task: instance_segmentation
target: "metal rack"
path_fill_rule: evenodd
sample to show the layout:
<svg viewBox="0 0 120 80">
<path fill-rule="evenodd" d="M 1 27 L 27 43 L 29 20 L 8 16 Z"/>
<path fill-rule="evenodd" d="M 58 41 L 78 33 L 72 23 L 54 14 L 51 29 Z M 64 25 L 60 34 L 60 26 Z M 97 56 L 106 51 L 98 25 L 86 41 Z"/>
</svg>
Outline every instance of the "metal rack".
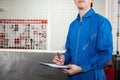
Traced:
<svg viewBox="0 0 120 80">
<path fill-rule="evenodd" d="M 117 23 L 117 35 L 116 33 L 117 39 L 116 51 L 115 60 L 115 80 L 120 80 L 120 68 L 119 67 L 120 63 L 120 59 L 119 46 L 119 33 L 120 35 L 119 30 L 119 23 L 120 19 L 119 21 L 120 15 L 119 11 L 120 7 L 119 9 L 120 5 L 120 0 L 118 0 L 118 10 Z"/>
</svg>

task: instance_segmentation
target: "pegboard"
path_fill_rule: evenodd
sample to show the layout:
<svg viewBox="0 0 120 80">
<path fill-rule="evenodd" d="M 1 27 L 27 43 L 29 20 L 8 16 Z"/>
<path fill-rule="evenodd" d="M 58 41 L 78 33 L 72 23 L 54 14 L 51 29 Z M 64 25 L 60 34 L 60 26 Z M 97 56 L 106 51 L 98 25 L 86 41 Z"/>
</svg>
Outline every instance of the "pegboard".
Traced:
<svg viewBox="0 0 120 80">
<path fill-rule="evenodd" d="M 46 45 L 47 41 L 47 20 L 31 19 L 0 19 L 0 48 L 11 49 L 40 49 L 44 50 L 42 49 L 47 49 L 47 43 Z"/>
</svg>

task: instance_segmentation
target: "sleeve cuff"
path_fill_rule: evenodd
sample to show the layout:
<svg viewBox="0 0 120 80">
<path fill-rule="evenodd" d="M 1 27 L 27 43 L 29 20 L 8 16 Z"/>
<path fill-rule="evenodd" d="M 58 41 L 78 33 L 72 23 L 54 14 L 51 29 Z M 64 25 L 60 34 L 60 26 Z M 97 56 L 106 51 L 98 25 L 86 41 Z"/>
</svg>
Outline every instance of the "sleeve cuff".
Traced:
<svg viewBox="0 0 120 80">
<path fill-rule="evenodd" d="M 83 72 L 86 72 L 92 69 L 91 66 L 83 65 L 79 66 L 81 67 Z"/>
</svg>

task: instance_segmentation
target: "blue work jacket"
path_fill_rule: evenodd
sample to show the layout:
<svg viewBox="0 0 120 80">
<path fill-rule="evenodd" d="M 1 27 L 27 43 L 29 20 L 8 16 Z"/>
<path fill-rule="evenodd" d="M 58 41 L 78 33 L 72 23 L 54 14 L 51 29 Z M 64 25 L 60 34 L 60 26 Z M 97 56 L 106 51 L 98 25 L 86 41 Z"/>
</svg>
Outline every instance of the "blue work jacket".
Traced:
<svg viewBox="0 0 120 80">
<path fill-rule="evenodd" d="M 85 15 L 84 14 L 81 20 L 80 18 L 80 14 L 78 14 L 77 18 L 71 23 L 69 29 L 66 41 L 66 52 L 64 53 L 65 59 L 65 64 L 74 64 L 80 66 L 82 69 L 82 71 L 83 72 L 72 75 L 68 75 L 67 80 L 106 80 L 105 73 L 104 75 L 103 67 L 108 63 L 112 56 L 113 48 L 112 34 L 112 30 L 110 22 L 104 17 L 98 14 L 91 8 Z"/>
</svg>

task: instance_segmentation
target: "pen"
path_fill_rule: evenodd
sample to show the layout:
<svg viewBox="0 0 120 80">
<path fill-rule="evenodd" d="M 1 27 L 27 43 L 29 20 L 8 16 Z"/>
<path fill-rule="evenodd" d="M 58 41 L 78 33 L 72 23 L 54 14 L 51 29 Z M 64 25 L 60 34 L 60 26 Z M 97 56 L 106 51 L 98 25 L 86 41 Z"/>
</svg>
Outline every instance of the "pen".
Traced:
<svg viewBox="0 0 120 80">
<path fill-rule="evenodd" d="M 58 58 L 60 59 L 60 55 L 57 51 Z"/>
</svg>

